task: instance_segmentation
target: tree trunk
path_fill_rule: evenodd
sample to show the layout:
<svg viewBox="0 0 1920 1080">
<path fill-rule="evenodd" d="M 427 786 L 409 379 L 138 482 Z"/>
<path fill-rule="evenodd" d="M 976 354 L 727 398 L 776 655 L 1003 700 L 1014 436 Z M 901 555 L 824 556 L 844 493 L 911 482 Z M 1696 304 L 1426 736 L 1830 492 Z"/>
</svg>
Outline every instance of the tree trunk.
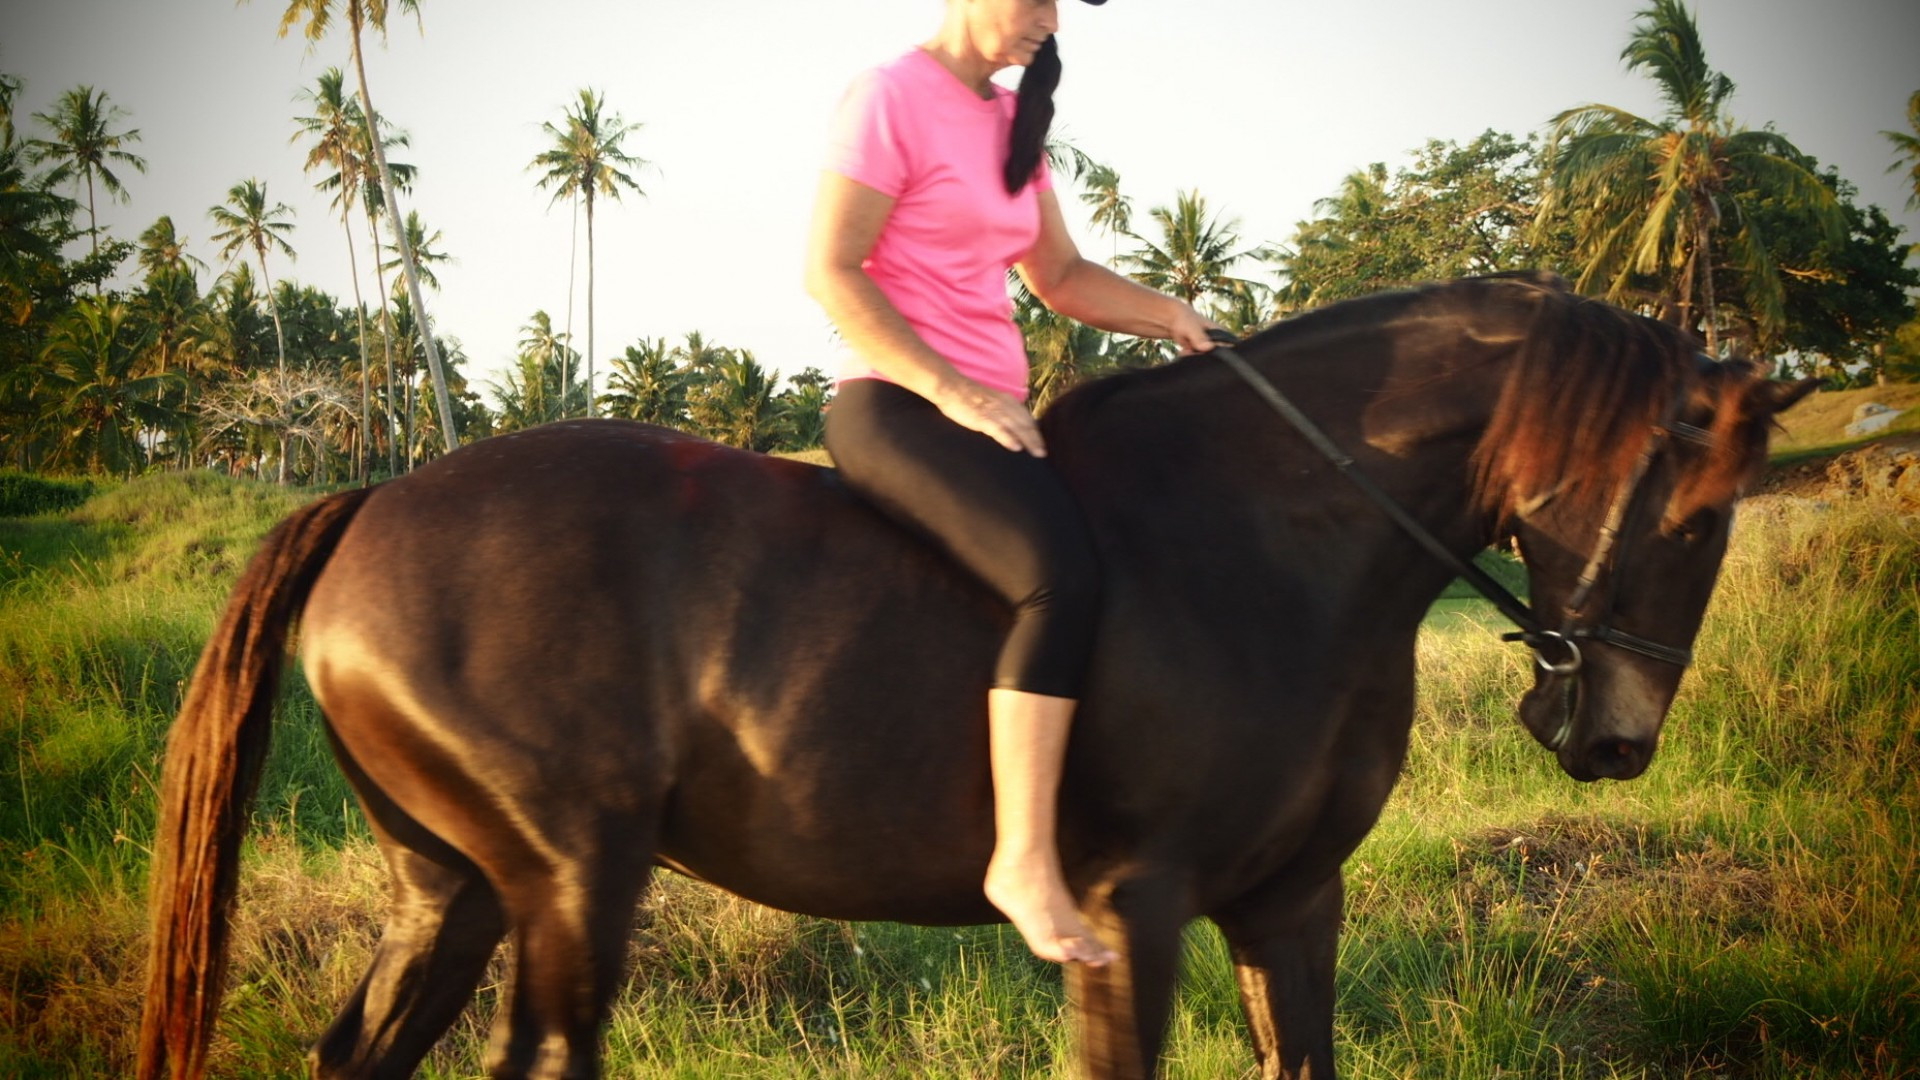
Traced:
<svg viewBox="0 0 1920 1080">
<path fill-rule="evenodd" d="M 569 271 L 567 306 L 564 341 L 570 346 L 572 340 L 573 320 L 573 304 L 575 292 L 575 270 L 577 262 L 578 221 L 580 200 L 576 196 L 572 225 L 570 233 Z M 561 418 L 564 418 L 565 403 L 570 395 L 571 371 L 563 365 L 561 371 Z"/>
<path fill-rule="evenodd" d="M 433 382 L 447 451 L 458 449 L 459 443 L 453 421 L 446 381 L 440 358 L 433 342 L 431 324 L 415 269 L 412 251 L 398 207 L 397 196 L 377 128 L 377 112 L 372 103 L 364 68 L 361 32 L 364 16 L 359 0 L 350 0 L 350 13 L 353 59 L 371 147 L 381 178 L 383 197 L 390 217 L 396 224 L 396 234 L 402 270 L 416 314 L 416 319 Z"/>
<path fill-rule="evenodd" d="M 1710 232 L 1708 223 L 1703 219 L 1698 222 L 1694 259 L 1698 262 L 1701 278 L 1702 315 L 1707 355 L 1717 360 L 1719 356 L 1715 311 L 1716 307 L 1712 276 L 1712 261 L 1710 251 Z"/>
<path fill-rule="evenodd" d="M 357 257 L 351 233 L 350 216 L 351 200 L 342 188 L 342 219 L 349 252 L 350 270 L 356 307 L 360 364 L 361 400 L 358 448 L 355 457 L 357 478 L 363 485 L 370 480 L 370 383 L 367 347 L 365 340 L 367 326 L 364 303 L 357 275 Z M 344 155 L 338 155 L 340 159 L 338 163 L 343 179 L 348 175 Z"/>
<path fill-rule="evenodd" d="M 285 375 L 285 347 L 283 326 L 273 288 L 273 284 L 265 262 L 263 247 L 256 246 L 256 251 L 261 267 L 270 309 L 275 327 L 278 358 L 278 370 L 281 375 Z M 289 482 L 289 466 L 290 442 L 288 434 L 283 430 L 280 436 L 280 456 L 277 482 L 284 486 Z"/>
<path fill-rule="evenodd" d="M 389 294 L 384 279 L 384 268 L 379 257 L 377 217 L 370 208 L 368 215 L 375 259 L 377 286 L 381 300 L 381 323 L 383 331 L 383 355 L 385 379 L 385 407 L 390 477 L 401 475 L 397 457 L 399 438 L 394 397 L 396 383 L 393 359 L 393 326 L 389 302 Z"/>
<path fill-rule="evenodd" d="M 84 170 L 87 182 L 90 225 L 89 233 L 91 245 L 91 254 L 97 258 L 98 250 L 97 237 L 98 233 L 97 216 L 95 209 L 95 199 L 93 175 L 93 168 L 89 167 Z M 102 295 L 103 282 L 96 281 L 96 297 Z"/>
<path fill-rule="evenodd" d="M 592 189 L 590 183 L 586 191 L 585 204 L 587 224 L 588 254 L 588 287 L 587 306 L 588 344 L 586 360 L 586 398 L 585 415 L 591 419 L 594 415 L 594 346 L 595 342 L 594 303 L 594 246 Z"/>
</svg>

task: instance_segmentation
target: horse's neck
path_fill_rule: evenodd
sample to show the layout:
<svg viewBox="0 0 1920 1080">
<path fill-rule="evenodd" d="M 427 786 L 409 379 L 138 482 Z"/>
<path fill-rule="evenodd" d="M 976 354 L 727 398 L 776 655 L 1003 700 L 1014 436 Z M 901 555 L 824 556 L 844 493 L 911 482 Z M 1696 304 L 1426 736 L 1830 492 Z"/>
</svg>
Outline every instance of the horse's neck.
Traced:
<svg viewBox="0 0 1920 1080">
<path fill-rule="evenodd" d="M 1056 429 L 1059 456 L 1097 531 L 1105 532 L 1120 573 L 1183 573 L 1172 563 L 1197 553 L 1245 567 L 1248 574 L 1322 578 L 1350 594 L 1371 581 L 1411 575 L 1444 588 L 1446 573 L 1246 384 L 1216 360 L 1200 357 L 1109 389 L 1085 402 Z M 1356 466 L 1451 547 L 1468 554 L 1487 541 L 1485 524 L 1471 505 L 1471 454 L 1497 395 L 1500 366 L 1458 342 L 1427 343 L 1421 335 L 1375 331 L 1313 340 L 1251 343 L 1247 358 L 1357 462 Z"/>
</svg>

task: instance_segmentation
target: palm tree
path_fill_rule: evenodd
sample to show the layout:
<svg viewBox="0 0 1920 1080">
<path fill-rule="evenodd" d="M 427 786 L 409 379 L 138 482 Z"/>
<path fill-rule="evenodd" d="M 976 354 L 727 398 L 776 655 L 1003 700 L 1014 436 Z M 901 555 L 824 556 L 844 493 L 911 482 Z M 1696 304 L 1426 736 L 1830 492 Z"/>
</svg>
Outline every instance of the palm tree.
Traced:
<svg viewBox="0 0 1920 1080">
<path fill-rule="evenodd" d="M 1120 193 L 1118 172 L 1105 164 L 1093 163 L 1083 177 L 1083 190 L 1079 196 L 1081 202 L 1090 208 L 1090 220 L 1092 224 L 1105 230 L 1114 239 L 1113 257 L 1117 259 L 1119 237 L 1129 235 L 1132 221 L 1132 200 Z"/>
<path fill-rule="evenodd" d="M 292 260 L 294 252 L 285 235 L 295 227 L 284 218 L 293 211 L 283 203 L 268 207 L 265 183 L 250 178 L 235 185 L 228 193 L 227 205 L 217 205 L 209 209 L 209 217 L 223 230 L 210 238 L 221 245 L 222 256 L 232 262 L 243 249 L 251 248 L 258 258 L 275 329 L 279 372 L 284 375 L 286 368 L 285 332 L 266 259 L 268 248 L 275 248 Z M 283 436 L 279 461 L 278 483 L 286 484 L 289 479 L 291 445 Z"/>
<path fill-rule="evenodd" d="M 1030 361 L 1030 403 L 1035 412 L 1042 411 L 1062 394 L 1089 378 L 1112 368 L 1111 339 L 1107 334 L 1083 323 L 1059 315 L 1029 296 L 1023 296 L 1016 309 L 1016 320 L 1021 329 Z"/>
<path fill-rule="evenodd" d="M 138 265 L 149 275 L 165 270 L 184 270 L 205 269 L 205 263 L 186 251 L 187 238 L 179 235 L 170 215 L 163 215 L 139 235 L 137 257 Z"/>
<path fill-rule="evenodd" d="M 232 261 L 244 250 L 250 250 L 257 256 L 275 325 L 280 371 L 286 368 L 285 338 L 278 307 L 273 298 L 273 282 L 265 259 L 269 250 L 279 251 L 292 260 L 296 255 L 286 236 L 295 227 L 287 218 L 293 210 L 283 202 L 268 206 L 265 182 L 251 178 L 235 184 L 229 191 L 226 204 L 210 207 L 208 215 L 222 230 L 210 238 L 220 244 L 222 257 Z"/>
<path fill-rule="evenodd" d="M 565 335 L 555 332 L 550 315 L 539 309 L 523 328 L 515 370 L 507 373 L 504 383 L 491 386 L 502 405 L 500 430 L 520 429 L 562 418 L 579 406 L 584 387 L 573 383 L 571 376 L 579 361 L 579 353 L 568 345 Z"/>
<path fill-rule="evenodd" d="M 356 71 L 359 95 L 369 135 L 367 142 L 390 220 L 401 221 L 394 180 L 388 167 L 376 109 L 372 102 L 365 71 L 362 33 L 369 25 L 384 38 L 388 13 L 394 8 L 419 18 L 418 0 L 289 0 L 278 30 L 283 38 L 293 26 L 305 21 L 304 34 L 311 44 L 320 41 L 331 26 L 336 9 L 343 9 L 350 31 L 351 51 Z M 411 256 L 404 250 L 404 237 L 402 267 L 414 307 L 422 327 L 421 339 L 433 380 L 448 451 L 459 446 L 445 374 L 435 343 Z"/>
<path fill-rule="evenodd" d="M 249 265 L 238 261 L 210 287 L 202 317 L 193 331 L 198 353 L 208 368 L 234 373 L 249 373 L 263 366 L 271 322 L 261 317 L 259 291 Z"/>
<path fill-rule="evenodd" d="M 1887 172 L 1896 172 L 1906 165 L 1908 178 L 1914 188 L 1906 204 L 1908 210 L 1920 210 L 1920 91 L 1915 91 L 1908 100 L 1907 108 L 1908 132 L 1883 131 L 1883 135 L 1893 143 L 1899 159 L 1888 168 Z"/>
<path fill-rule="evenodd" d="M 74 460 L 83 457 L 90 472 L 112 471 L 131 476 L 147 459 L 140 432 L 174 427 L 177 418 L 166 410 L 163 392 L 179 380 L 173 373 L 142 374 L 140 369 L 151 331 L 143 330 L 125 302 L 87 297 L 77 302 L 54 326 L 43 351 L 49 419 L 57 426 L 59 455 Z"/>
<path fill-rule="evenodd" d="M 22 87 L 21 79 L 0 72 L 0 150 L 14 147 L 15 129 L 13 118 L 14 100 Z"/>
<path fill-rule="evenodd" d="M 1604 285 L 1605 297 L 1619 303 L 1635 296 L 1637 284 L 1648 281 L 1680 326 L 1703 327 L 1710 354 L 1718 350 L 1713 239 L 1716 229 L 1728 233 L 1726 251 L 1747 282 L 1747 304 L 1762 327 L 1776 328 L 1784 317 L 1781 278 L 1753 221 L 1741 214 L 1740 197 L 1773 198 L 1812 217 L 1837 242 L 1845 225 L 1832 194 L 1804 164 L 1805 155 L 1779 133 L 1738 128 L 1724 113 L 1735 83 L 1708 66 L 1694 17 L 1681 0 L 1656 0 L 1638 14 L 1635 31 L 1621 55 L 1629 70 L 1644 71 L 1653 79 L 1669 110 L 1663 120 L 1649 120 L 1613 106 L 1589 104 L 1556 115 L 1547 150 L 1548 187 L 1537 217 L 1543 224 L 1564 213 L 1573 217 L 1578 258 L 1585 264 L 1576 286 L 1585 292 Z"/>
<path fill-rule="evenodd" d="M 82 84 L 60 96 L 52 113 L 34 115 L 55 133 L 52 140 L 31 140 L 27 145 L 32 162 L 56 162 L 48 178 L 54 184 L 77 178 L 85 184 L 93 254 L 98 255 L 98 228 L 95 194 L 96 182 L 115 200 L 126 201 L 127 193 L 113 166 L 122 164 L 144 174 L 146 160 L 123 148 L 141 139 L 138 129 L 115 132 L 109 129 L 129 115 L 124 110 L 109 103 L 106 93 Z"/>
<path fill-rule="evenodd" d="M 654 424 L 677 427 L 686 424 L 686 374 L 676 368 L 672 352 L 663 338 L 650 341 L 643 339 L 636 345 L 628 346 L 622 355 L 613 359 L 608 392 L 603 400 L 608 415 Z"/>
<path fill-rule="evenodd" d="M 605 98 L 593 89 L 580 89 L 577 104 L 566 109 L 562 126 L 544 122 L 541 129 L 552 139 L 551 146 L 532 160 L 528 169 L 542 171 L 537 186 L 554 189 L 553 203 L 565 197 L 579 198 L 585 210 L 588 243 L 587 352 L 587 410 L 592 415 L 594 371 L 594 202 L 597 194 L 620 200 L 622 187 L 646 195 L 626 170 L 638 170 L 648 163 L 625 152 L 621 144 L 626 136 L 642 126 L 625 122 L 618 114 L 604 114 Z"/>
<path fill-rule="evenodd" d="M 443 235 L 438 229 L 429 233 L 416 210 L 409 210 L 402 228 L 396 230 L 395 242 L 384 250 L 393 257 L 382 262 L 382 270 L 392 270 L 399 266 L 405 252 L 410 252 L 415 273 L 421 284 L 437 292 L 440 286 L 432 266 L 453 261 L 451 257 L 436 248 Z M 414 385 L 414 347 L 421 329 L 411 312 L 400 289 L 401 279 L 396 279 L 394 297 L 397 312 L 406 309 L 407 327 L 400 327 L 400 320 L 396 317 L 397 340 L 406 351 L 407 363 L 403 377 L 408 393 L 406 412 L 410 425 L 413 414 L 412 389 Z M 443 356 L 443 365 L 450 369 L 453 363 L 452 357 Z M 409 431 L 409 446 L 413 441 L 413 432 Z"/>
<path fill-rule="evenodd" d="M 172 361 L 200 307 L 195 268 L 205 264 L 185 251 L 185 238 L 178 235 L 170 216 L 162 215 L 139 238 L 138 263 L 145 271 L 145 287 L 135 303 L 138 311 L 153 329 L 153 350 L 157 353 L 159 370 L 164 373 L 172 367 Z"/>
<path fill-rule="evenodd" d="M 400 449 L 403 444 L 400 432 L 401 417 L 411 415 L 395 403 L 394 394 L 401 385 L 396 375 L 393 353 L 394 343 L 403 336 L 397 333 L 390 297 L 401 294 L 404 276 L 391 291 L 387 288 L 384 265 L 378 254 L 388 248 L 381 238 L 380 224 L 385 211 L 384 187 L 377 173 L 363 172 L 361 176 L 363 207 L 374 252 L 381 318 L 380 322 L 385 381 L 384 387 L 390 473 L 397 476 Z M 388 160 L 388 173 L 403 190 L 409 190 L 416 172 L 412 165 Z M 410 137 L 401 129 L 387 128 L 381 139 L 389 148 L 410 146 Z M 360 127 L 359 155 L 363 162 L 371 159 L 370 128 Z"/>
<path fill-rule="evenodd" d="M 778 433 L 779 410 L 775 398 L 776 385 L 748 349 L 726 349 L 723 357 L 713 364 L 710 376 L 699 386 L 690 403 L 691 418 L 701 434 L 731 446 L 758 451 L 767 450 Z"/>
<path fill-rule="evenodd" d="M 1197 306 L 1207 297 L 1228 301 L 1253 284 L 1231 274 L 1238 261 L 1256 252 L 1240 249 L 1239 221 L 1208 215 L 1205 199 L 1196 191 L 1179 192 L 1174 207 L 1154 207 L 1149 215 L 1160 227 L 1163 242 L 1158 245 L 1137 236 L 1143 247 L 1118 257 L 1121 264 L 1132 268 L 1132 278 Z"/>
<path fill-rule="evenodd" d="M 50 190 L 46 179 L 29 172 L 21 146 L 0 145 L 0 296 L 7 321 L 24 322 L 38 296 L 30 281 L 38 272 L 60 260 L 60 250 L 67 239 L 77 234 L 70 227 L 75 202 Z"/>
<path fill-rule="evenodd" d="M 304 171 L 332 169 L 316 183 L 316 189 L 334 192 L 333 204 L 339 211 L 347 244 L 358 331 L 361 400 L 359 413 L 361 454 L 357 465 L 362 482 L 371 472 L 371 391 L 367 344 L 367 326 L 350 215 L 360 198 L 368 164 L 358 151 L 365 139 L 365 118 L 357 103 L 344 91 L 344 74 L 335 66 L 322 73 L 313 89 L 299 91 L 296 99 L 311 102 L 315 115 L 295 118 L 299 130 L 291 139 L 309 138 L 310 143 Z"/>
<path fill-rule="evenodd" d="M 451 257 L 435 248 L 443 238 L 440 230 L 434 230 L 429 234 L 417 211 L 409 210 L 404 226 L 395 242 L 384 250 L 393 257 L 383 262 L 383 269 L 390 270 L 400 266 L 404 251 L 411 251 L 419 281 L 438 292 L 439 283 L 432 269 L 434 265 L 451 262 Z M 400 293 L 397 281 L 395 293 L 397 299 Z"/>
</svg>

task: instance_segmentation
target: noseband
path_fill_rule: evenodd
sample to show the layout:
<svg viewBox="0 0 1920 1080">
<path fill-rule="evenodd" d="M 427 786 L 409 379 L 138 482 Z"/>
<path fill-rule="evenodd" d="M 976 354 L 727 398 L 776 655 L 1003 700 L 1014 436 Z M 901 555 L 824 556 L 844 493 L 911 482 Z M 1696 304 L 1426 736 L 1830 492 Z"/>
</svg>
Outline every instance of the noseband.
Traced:
<svg viewBox="0 0 1920 1080">
<path fill-rule="evenodd" d="M 1704 430 L 1677 420 L 1685 399 L 1685 386 L 1677 393 L 1662 421 L 1655 426 L 1630 473 L 1615 495 L 1593 550 L 1564 609 L 1560 630 L 1551 630 L 1518 598 L 1470 561 L 1455 554 L 1356 467 L 1353 460 L 1270 382 L 1233 349 L 1238 340 L 1224 331 L 1208 331 L 1217 344 L 1210 354 L 1220 359 L 1348 479 L 1421 546 L 1495 605 L 1520 630 L 1503 635 L 1503 640 L 1524 642 L 1533 650 L 1539 670 L 1556 677 L 1575 677 L 1584 664 L 1579 642 L 1596 641 L 1685 668 L 1692 660 L 1691 650 L 1660 644 L 1611 626 L 1612 611 L 1597 621 L 1583 622 L 1580 617 L 1600 576 L 1613 562 L 1622 527 L 1642 499 L 1646 474 L 1669 436 L 1707 444 L 1712 437 Z M 1571 709 L 1565 722 L 1548 745 L 1557 751 L 1571 730 Z"/>
</svg>

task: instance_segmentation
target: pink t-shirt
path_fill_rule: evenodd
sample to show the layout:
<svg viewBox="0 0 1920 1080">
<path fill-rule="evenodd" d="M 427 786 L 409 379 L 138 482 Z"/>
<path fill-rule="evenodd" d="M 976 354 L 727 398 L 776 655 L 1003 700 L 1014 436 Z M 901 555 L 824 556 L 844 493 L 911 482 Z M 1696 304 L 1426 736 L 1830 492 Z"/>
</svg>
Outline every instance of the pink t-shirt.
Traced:
<svg viewBox="0 0 1920 1080">
<path fill-rule="evenodd" d="M 895 199 L 895 204 L 863 268 L 920 337 L 966 377 L 1025 399 L 1028 364 L 1023 339 L 1013 320 L 1005 272 L 1029 250 L 1039 235 L 1038 192 L 1052 187 L 1043 159 L 1033 181 L 1009 197 L 1001 176 L 1017 96 L 998 86 L 993 101 L 981 99 L 931 55 L 916 47 L 900 58 L 862 74 L 843 98 L 830 139 L 826 168 Z M 841 378 L 883 377 L 849 349 L 842 365 Z"/>
</svg>

